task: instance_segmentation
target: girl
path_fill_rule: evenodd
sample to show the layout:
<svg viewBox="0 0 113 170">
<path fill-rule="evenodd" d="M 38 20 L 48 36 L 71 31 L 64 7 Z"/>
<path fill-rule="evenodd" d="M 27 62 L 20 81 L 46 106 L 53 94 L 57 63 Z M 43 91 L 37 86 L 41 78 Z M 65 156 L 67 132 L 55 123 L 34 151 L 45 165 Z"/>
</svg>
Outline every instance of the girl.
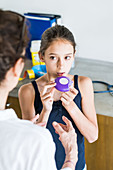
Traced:
<svg viewBox="0 0 113 170">
<path fill-rule="evenodd" d="M 56 144 L 56 153 L 55 157 L 58 169 L 60 169 L 62 165 L 65 158 L 65 152 L 57 134 L 55 132 L 52 126 L 52 123 L 54 120 L 63 123 L 61 119 L 63 115 L 70 119 L 74 127 L 77 134 L 78 154 L 78 161 L 75 170 L 81 170 L 85 169 L 85 164 L 84 141 L 84 137 L 91 143 L 98 139 L 98 128 L 95 108 L 94 105 L 94 98 L 92 82 L 88 77 L 86 77 L 75 75 L 70 75 L 69 72 L 74 59 L 75 54 L 76 50 L 75 51 L 76 44 L 73 36 L 71 32 L 64 26 L 57 25 L 48 29 L 43 33 L 41 41 L 41 45 L 39 54 L 41 61 L 45 62 L 46 66 L 47 74 L 41 77 L 29 84 L 23 85 L 20 89 L 19 93 L 20 107 L 21 105 L 23 119 L 32 119 L 37 113 L 41 113 L 38 121 L 40 122 L 47 121 L 47 127 L 50 131 Z M 67 76 L 72 80 L 73 84 L 68 92 L 61 92 L 55 89 L 55 85 L 54 79 L 61 76 Z"/>
</svg>

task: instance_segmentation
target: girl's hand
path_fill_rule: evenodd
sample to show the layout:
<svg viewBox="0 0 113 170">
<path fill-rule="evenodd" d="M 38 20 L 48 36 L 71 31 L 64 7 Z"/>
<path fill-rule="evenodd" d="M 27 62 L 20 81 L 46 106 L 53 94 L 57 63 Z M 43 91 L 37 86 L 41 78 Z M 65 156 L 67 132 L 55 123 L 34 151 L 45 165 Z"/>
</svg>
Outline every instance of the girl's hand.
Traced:
<svg viewBox="0 0 113 170">
<path fill-rule="evenodd" d="M 45 85 L 43 89 L 40 93 L 41 100 L 43 105 L 43 110 L 46 112 L 47 111 L 51 112 L 52 108 L 53 101 L 54 87 L 56 84 L 55 82 L 49 82 L 49 83 Z"/>
<path fill-rule="evenodd" d="M 78 89 L 77 91 L 73 86 L 70 86 L 70 91 L 66 92 L 63 92 L 61 95 L 60 101 L 61 100 L 62 101 L 62 105 L 65 107 L 71 104 L 71 103 L 75 97 L 78 93 Z"/>
<path fill-rule="evenodd" d="M 38 123 L 39 114 L 36 114 L 38 115 L 34 115 L 36 116 L 29 121 L 33 122 L 33 123 L 38 125 L 44 127 L 46 126 L 46 122 L 42 122 Z"/>
</svg>

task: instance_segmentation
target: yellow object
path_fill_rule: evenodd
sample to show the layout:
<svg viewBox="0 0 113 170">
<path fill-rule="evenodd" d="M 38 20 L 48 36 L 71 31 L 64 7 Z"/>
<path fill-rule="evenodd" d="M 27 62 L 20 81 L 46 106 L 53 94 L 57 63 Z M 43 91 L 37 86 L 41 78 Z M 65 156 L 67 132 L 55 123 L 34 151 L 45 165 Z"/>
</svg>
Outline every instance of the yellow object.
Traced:
<svg viewBox="0 0 113 170">
<path fill-rule="evenodd" d="M 39 40 L 32 40 L 31 42 L 31 46 L 30 50 L 32 58 L 32 62 L 33 66 L 40 65 L 45 65 L 45 63 L 40 61 L 39 54 L 38 53 L 40 49 L 40 45 L 41 41 Z M 30 70 L 25 71 L 24 76 L 21 78 L 19 78 L 19 82 L 20 81 L 26 78 L 27 74 L 29 78 L 30 79 L 35 78 L 35 74 L 33 70 L 32 69 Z"/>
<path fill-rule="evenodd" d="M 45 65 L 45 63 L 40 61 L 38 53 L 38 51 L 34 52 L 31 52 L 32 58 L 32 62 L 33 66 L 38 65 Z"/>
<path fill-rule="evenodd" d="M 21 81 L 25 78 L 21 78 L 20 76 L 19 81 Z"/>
<path fill-rule="evenodd" d="M 35 74 L 33 70 L 31 69 L 32 70 L 28 70 L 24 72 L 24 76 L 19 78 L 19 81 L 21 81 L 26 78 L 27 74 L 29 78 L 30 79 L 35 78 Z"/>
<path fill-rule="evenodd" d="M 33 66 L 38 65 L 45 65 L 45 63 L 40 61 L 39 54 L 38 53 L 40 49 L 40 45 L 41 41 L 39 40 L 32 40 L 31 42 L 31 46 L 30 50 L 32 58 L 32 62 Z"/>
<path fill-rule="evenodd" d="M 28 75 L 30 79 L 35 78 L 35 74 L 33 70 L 27 70 Z"/>
</svg>

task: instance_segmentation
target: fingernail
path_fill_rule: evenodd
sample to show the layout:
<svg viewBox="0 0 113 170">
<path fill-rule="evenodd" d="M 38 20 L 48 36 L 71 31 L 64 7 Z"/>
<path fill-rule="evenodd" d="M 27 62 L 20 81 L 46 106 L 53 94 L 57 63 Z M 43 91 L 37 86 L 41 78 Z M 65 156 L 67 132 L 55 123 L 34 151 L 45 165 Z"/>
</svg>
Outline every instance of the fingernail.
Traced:
<svg viewBox="0 0 113 170">
<path fill-rule="evenodd" d="M 53 122 L 53 123 L 56 127 L 57 123 L 57 122 Z"/>
</svg>

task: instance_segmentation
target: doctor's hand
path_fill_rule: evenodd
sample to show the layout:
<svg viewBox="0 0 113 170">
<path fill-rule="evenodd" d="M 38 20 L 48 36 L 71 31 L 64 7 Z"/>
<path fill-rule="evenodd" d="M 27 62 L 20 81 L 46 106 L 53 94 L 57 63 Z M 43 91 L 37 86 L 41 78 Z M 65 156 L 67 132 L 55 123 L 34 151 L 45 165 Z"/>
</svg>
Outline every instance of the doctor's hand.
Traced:
<svg viewBox="0 0 113 170">
<path fill-rule="evenodd" d="M 75 168 L 76 162 L 77 164 L 78 157 L 78 153 L 77 140 L 77 136 L 70 120 L 69 120 L 64 116 L 62 117 L 63 121 L 67 124 L 65 125 L 60 123 L 54 122 L 53 121 L 53 126 L 56 132 L 59 136 L 59 140 L 61 141 L 63 146 L 65 150 L 66 156 L 65 161 L 63 167 L 66 167 L 66 163 L 68 164 L 72 164 L 70 165 L 74 168 L 71 169 Z"/>
</svg>

